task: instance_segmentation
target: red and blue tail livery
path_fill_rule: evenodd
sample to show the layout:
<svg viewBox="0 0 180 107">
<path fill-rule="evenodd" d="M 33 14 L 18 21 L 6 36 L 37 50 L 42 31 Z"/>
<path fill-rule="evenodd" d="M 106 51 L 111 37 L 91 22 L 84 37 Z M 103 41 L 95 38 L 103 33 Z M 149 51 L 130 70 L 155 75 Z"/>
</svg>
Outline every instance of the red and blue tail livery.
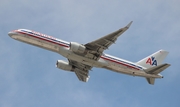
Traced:
<svg viewBox="0 0 180 107">
<path fill-rule="evenodd" d="M 153 66 L 157 66 L 157 59 L 156 61 L 155 57 L 151 56 L 153 57 L 148 58 L 146 62 L 146 64 L 149 64 Z"/>
</svg>

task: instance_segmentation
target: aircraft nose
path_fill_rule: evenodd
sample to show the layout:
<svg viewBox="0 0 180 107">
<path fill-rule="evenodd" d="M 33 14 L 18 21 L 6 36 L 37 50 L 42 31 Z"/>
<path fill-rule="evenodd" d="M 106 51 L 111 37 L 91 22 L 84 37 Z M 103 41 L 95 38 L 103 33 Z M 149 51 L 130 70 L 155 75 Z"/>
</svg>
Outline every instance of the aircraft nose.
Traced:
<svg viewBox="0 0 180 107">
<path fill-rule="evenodd" d="M 12 35 L 12 32 L 8 32 L 8 34 L 11 38 Z"/>
<path fill-rule="evenodd" d="M 12 39 L 13 37 L 13 35 L 17 35 L 17 33 L 13 31 L 9 31 L 11 32 L 8 32 L 8 34 Z"/>
<path fill-rule="evenodd" d="M 13 32 L 8 32 L 8 34 L 11 38 L 13 34 Z"/>
</svg>

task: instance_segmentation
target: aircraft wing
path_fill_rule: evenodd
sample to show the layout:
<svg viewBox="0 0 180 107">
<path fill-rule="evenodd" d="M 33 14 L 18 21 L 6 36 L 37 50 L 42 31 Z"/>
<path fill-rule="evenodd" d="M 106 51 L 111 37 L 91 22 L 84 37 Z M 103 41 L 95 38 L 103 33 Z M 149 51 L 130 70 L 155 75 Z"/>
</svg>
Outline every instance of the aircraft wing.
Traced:
<svg viewBox="0 0 180 107">
<path fill-rule="evenodd" d="M 80 81 L 87 82 L 90 77 L 89 74 L 89 69 L 90 71 L 92 67 L 84 64 L 82 63 L 77 62 L 69 59 L 69 64 L 75 67 L 74 71 L 76 75 Z"/>
<path fill-rule="evenodd" d="M 97 58 L 96 60 L 100 57 L 104 50 L 108 49 L 110 45 L 111 46 L 114 42 L 115 44 L 115 42 L 119 36 L 123 33 L 129 28 L 132 23 L 132 20 L 128 25 L 123 28 L 120 29 L 107 35 L 96 40 L 89 43 L 85 44 L 86 48 L 92 51 L 93 54 L 93 51 L 95 55 L 96 53 Z"/>
<path fill-rule="evenodd" d="M 129 28 L 132 23 L 132 20 L 128 25 L 123 28 L 120 29 L 103 37 L 91 42 L 84 45 L 88 50 L 89 51 L 85 54 L 83 55 L 82 53 L 81 55 L 87 58 L 91 59 L 98 60 L 102 54 L 104 50 L 108 49 L 108 47 L 114 43 L 115 43 L 115 42 L 119 36 L 123 33 Z M 69 59 L 69 64 L 75 67 L 74 71 L 80 81 L 87 82 L 90 77 L 89 74 L 89 69 L 90 71 L 92 67 L 84 64 L 82 63 L 77 62 Z"/>
</svg>

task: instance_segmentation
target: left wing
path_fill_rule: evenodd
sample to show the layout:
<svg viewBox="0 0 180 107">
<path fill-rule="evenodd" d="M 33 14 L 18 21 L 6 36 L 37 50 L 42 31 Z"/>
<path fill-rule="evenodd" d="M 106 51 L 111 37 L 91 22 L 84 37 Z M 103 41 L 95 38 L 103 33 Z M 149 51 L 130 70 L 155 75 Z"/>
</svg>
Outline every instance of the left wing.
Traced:
<svg viewBox="0 0 180 107">
<path fill-rule="evenodd" d="M 89 74 L 89 69 L 90 71 L 92 67 L 84 64 L 82 63 L 77 62 L 69 59 L 69 64 L 75 67 L 74 71 L 76 75 L 80 81 L 87 82 L 88 81 L 90 77 Z"/>
<path fill-rule="evenodd" d="M 98 60 L 101 55 L 102 54 L 104 50 L 108 49 L 110 45 L 111 46 L 114 42 L 115 44 L 115 42 L 119 36 L 123 33 L 129 28 L 132 23 L 132 20 L 128 25 L 123 28 L 122 28 L 118 30 L 103 37 L 89 43 L 85 44 L 85 46 L 89 51 L 90 49 L 90 53 L 95 55 L 90 59 L 93 59 Z"/>
</svg>

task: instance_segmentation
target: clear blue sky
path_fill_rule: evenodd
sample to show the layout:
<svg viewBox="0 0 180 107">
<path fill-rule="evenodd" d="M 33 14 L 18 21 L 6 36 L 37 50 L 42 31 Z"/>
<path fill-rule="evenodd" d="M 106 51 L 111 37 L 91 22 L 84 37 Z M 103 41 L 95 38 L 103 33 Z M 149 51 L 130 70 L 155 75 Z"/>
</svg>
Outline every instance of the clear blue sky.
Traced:
<svg viewBox="0 0 180 107">
<path fill-rule="evenodd" d="M 110 0 L 106 1 L 102 0 L 95 1 L 85 0 L 32 0 L 1 0 L 0 7 L 0 61 L 0 107 L 72 107 L 120 107 L 118 106 L 126 107 L 180 107 L 180 62 L 179 64 L 180 56 L 180 0 L 174 0 Z M 91 77 L 88 83 L 80 82 L 77 78 L 74 73 L 68 72 L 55 68 L 55 64 L 58 59 L 66 60 L 65 58 L 55 53 L 16 41 L 10 38 L 7 34 L 9 31 L 21 28 L 30 29 L 68 41 L 74 41 L 84 44 L 114 31 L 128 24 L 131 20 L 133 23 L 129 29 L 117 40 L 116 44 L 111 46 L 109 50 L 104 52 L 124 59 L 125 59 L 135 62 L 161 49 L 167 50 L 170 52 L 165 61 L 173 65 L 166 70 L 162 74 L 165 78 L 161 79 L 157 79 L 154 86 L 148 84 L 144 78 L 129 76 L 109 71 L 104 69 L 94 68 L 90 75 Z"/>
</svg>

